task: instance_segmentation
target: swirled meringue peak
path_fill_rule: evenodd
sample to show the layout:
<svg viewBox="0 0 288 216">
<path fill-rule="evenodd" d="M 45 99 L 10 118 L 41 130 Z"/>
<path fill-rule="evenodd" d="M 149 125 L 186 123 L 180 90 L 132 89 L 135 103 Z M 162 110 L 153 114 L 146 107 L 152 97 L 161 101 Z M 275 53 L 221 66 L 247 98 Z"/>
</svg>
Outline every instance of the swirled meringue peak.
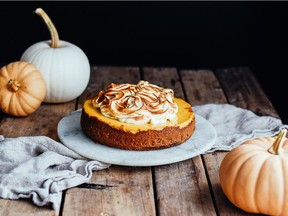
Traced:
<svg viewBox="0 0 288 216">
<path fill-rule="evenodd" d="M 114 119 L 116 119 L 122 122 L 136 124 L 144 124 L 148 123 L 153 124 L 165 124 L 167 120 L 177 123 L 177 115 L 178 107 L 174 100 L 174 92 L 172 89 L 159 87 L 159 86 L 151 84 L 147 81 L 140 80 L 138 84 L 116 84 L 112 83 L 108 86 L 106 90 L 100 91 L 97 96 L 93 98 L 92 103 L 93 107 L 100 109 L 101 113 L 105 116 Z"/>
</svg>

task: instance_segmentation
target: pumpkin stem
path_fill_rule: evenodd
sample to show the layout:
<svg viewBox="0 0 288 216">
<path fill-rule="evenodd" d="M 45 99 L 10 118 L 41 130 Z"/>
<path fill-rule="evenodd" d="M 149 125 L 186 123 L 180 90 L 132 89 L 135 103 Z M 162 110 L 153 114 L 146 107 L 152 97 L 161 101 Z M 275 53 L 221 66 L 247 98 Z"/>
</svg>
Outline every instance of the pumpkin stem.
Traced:
<svg viewBox="0 0 288 216">
<path fill-rule="evenodd" d="M 51 40 L 51 45 L 49 45 L 53 48 L 58 48 L 59 46 L 59 36 L 57 30 L 54 25 L 50 18 L 49 17 L 46 13 L 42 8 L 37 8 L 35 11 L 35 13 L 41 17 L 45 23 L 48 28 L 49 32 L 50 32 Z"/>
<path fill-rule="evenodd" d="M 18 90 L 21 86 L 21 85 L 18 81 L 13 79 L 9 79 L 8 84 L 8 89 L 11 91 L 17 92 Z"/>
<path fill-rule="evenodd" d="M 282 129 L 280 133 L 278 135 L 275 141 L 272 146 L 268 149 L 268 152 L 272 154 L 279 155 L 283 153 L 283 149 L 282 148 L 284 139 L 286 136 L 287 131 L 286 129 Z"/>
</svg>

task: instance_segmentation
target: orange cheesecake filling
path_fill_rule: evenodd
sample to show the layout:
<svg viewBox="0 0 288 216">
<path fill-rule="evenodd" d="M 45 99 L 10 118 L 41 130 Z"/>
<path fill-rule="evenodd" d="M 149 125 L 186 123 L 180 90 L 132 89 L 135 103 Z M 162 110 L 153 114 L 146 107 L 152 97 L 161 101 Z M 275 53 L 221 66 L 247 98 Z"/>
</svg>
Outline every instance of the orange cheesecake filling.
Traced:
<svg viewBox="0 0 288 216">
<path fill-rule="evenodd" d="M 85 101 L 83 108 L 89 116 L 89 117 L 93 118 L 93 117 L 104 123 L 109 125 L 111 127 L 117 129 L 121 128 L 121 130 L 134 134 L 135 134 L 142 131 L 155 130 L 161 130 L 166 127 L 172 126 L 176 126 L 180 128 L 180 129 L 185 127 L 189 125 L 195 118 L 194 113 L 190 104 L 183 100 L 179 98 L 174 98 L 174 101 L 178 108 L 177 107 L 176 119 L 178 120 L 174 121 L 166 120 L 166 122 L 162 124 L 137 124 L 121 122 L 122 121 L 105 116 L 101 113 L 100 109 L 93 106 L 93 99 L 92 99 Z"/>
</svg>

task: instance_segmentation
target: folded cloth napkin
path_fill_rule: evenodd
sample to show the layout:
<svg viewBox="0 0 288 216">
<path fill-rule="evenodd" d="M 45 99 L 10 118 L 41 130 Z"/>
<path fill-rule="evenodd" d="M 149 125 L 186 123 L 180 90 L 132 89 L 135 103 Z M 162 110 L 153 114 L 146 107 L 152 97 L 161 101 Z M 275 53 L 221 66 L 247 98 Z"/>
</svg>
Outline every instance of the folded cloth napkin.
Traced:
<svg viewBox="0 0 288 216">
<path fill-rule="evenodd" d="M 218 150 L 224 150 L 228 151 L 239 145 L 243 142 L 250 139 L 262 137 L 273 136 L 279 133 L 282 128 L 287 128 L 287 126 L 282 123 L 280 119 L 274 117 L 268 116 L 259 116 L 251 111 L 237 107 L 233 105 L 227 104 L 206 104 L 204 105 L 194 106 L 193 109 L 195 113 L 203 117 L 207 120 L 213 125 L 216 130 L 217 134 L 217 138 L 215 143 L 210 150 L 205 153 L 212 152 Z M 197 128 L 197 122 L 196 125 Z"/>
<path fill-rule="evenodd" d="M 53 209 L 57 210 L 61 201 L 61 192 L 66 189 L 88 182 L 92 175 L 92 170 L 100 170 L 109 167 L 109 164 L 103 163 L 96 161 L 89 160 L 81 156 L 59 143 L 45 136 L 38 136 L 11 138 L 5 138 L 0 134 L 0 197 L 9 199 L 32 198 L 32 200 L 36 205 L 40 206 L 52 204 Z"/>
</svg>

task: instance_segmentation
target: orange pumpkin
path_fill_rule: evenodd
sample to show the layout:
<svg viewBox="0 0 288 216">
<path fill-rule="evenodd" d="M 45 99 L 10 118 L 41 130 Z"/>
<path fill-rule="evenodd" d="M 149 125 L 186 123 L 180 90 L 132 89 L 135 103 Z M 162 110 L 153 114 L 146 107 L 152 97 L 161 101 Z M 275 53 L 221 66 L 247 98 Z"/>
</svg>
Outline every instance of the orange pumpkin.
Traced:
<svg viewBox="0 0 288 216">
<path fill-rule="evenodd" d="M 41 104 L 45 97 L 46 93 L 46 86 L 45 81 L 42 75 L 38 69 L 32 64 L 24 61 L 17 61 L 4 66 L 0 70 L 0 109 L 4 112 L 10 114 L 14 116 L 26 116 L 30 114 L 36 110 Z"/>
<path fill-rule="evenodd" d="M 259 138 L 247 141 L 235 148 L 226 155 L 221 163 L 220 170 L 220 181 L 223 192 L 233 204 L 245 211 L 253 213 L 260 213 L 270 215 L 288 215 L 288 142 L 285 136 L 287 132 L 284 128 L 277 137 L 273 137 Z"/>
</svg>

